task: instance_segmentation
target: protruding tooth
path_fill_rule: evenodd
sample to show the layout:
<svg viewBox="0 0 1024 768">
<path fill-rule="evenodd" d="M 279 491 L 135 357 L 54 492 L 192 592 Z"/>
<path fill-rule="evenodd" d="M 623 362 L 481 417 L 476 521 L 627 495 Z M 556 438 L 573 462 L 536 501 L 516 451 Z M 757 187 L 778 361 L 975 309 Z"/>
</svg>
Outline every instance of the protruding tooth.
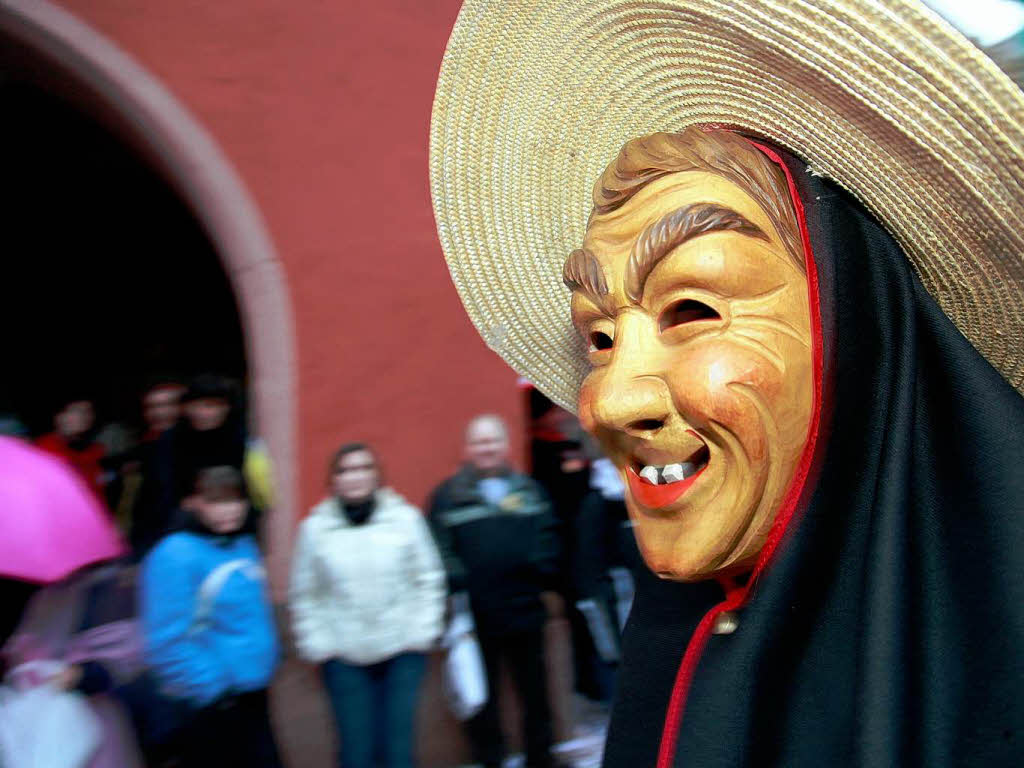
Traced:
<svg viewBox="0 0 1024 768">
<path fill-rule="evenodd" d="M 639 475 L 653 485 L 657 485 L 659 482 L 659 473 L 657 468 L 653 466 L 647 465 L 639 472 Z"/>
<path fill-rule="evenodd" d="M 673 483 L 685 479 L 686 475 L 684 474 L 683 465 L 679 463 L 674 463 L 665 466 L 662 471 L 662 474 L 666 483 Z"/>
<path fill-rule="evenodd" d="M 676 463 L 665 466 L 662 471 L 663 476 L 666 483 L 677 482 L 692 476 L 696 473 L 696 467 L 693 463 L 687 462 Z"/>
</svg>

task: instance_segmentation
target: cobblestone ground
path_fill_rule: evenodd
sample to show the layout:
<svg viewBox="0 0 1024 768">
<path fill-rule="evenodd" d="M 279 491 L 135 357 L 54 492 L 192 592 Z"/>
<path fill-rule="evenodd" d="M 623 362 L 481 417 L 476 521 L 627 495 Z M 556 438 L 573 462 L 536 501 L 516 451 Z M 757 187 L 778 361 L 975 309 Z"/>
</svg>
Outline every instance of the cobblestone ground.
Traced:
<svg viewBox="0 0 1024 768">
<path fill-rule="evenodd" d="M 282 667 L 272 691 L 272 706 L 276 732 L 288 768 L 334 768 L 335 736 L 329 713 L 327 701 L 316 670 L 290 657 Z M 571 664 L 567 622 L 561 619 L 550 621 L 547 629 L 548 667 L 556 738 L 560 743 L 555 749 L 562 759 L 578 768 L 598 768 L 603 744 L 604 724 L 600 716 L 582 711 L 578 699 L 571 694 Z M 468 749 L 459 724 L 450 714 L 442 697 L 440 685 L 440 656 L 434 655 L 430 660 L 420 703 L 418 725 L 418 758 L 420 768 L 450 768 L 469 764 Z M 514 697 L 509 696 L 502 706 L 504 726 L 511 750 L 517 749 L 519 713 Z M 521 758 L 512 757 L 506 764 L 511 768 L 522 763 Z"/>
</svg>

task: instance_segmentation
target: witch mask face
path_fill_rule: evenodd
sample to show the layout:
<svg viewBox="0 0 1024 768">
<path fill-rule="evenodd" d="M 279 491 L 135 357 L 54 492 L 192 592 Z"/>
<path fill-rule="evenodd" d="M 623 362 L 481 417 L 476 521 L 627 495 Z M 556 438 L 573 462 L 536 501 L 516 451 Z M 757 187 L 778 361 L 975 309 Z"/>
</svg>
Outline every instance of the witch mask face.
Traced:
<svg viewBox="0 0 1024 768">
<path fill-rule="evenodd" d="M 665 578 L 696 580 L 751 567 L 762 547 L 795 472 L 806 442 L 812 406 L 812 356 L 807 278 L 772 219 L 744 188 L 719 174 L 693 170 L 663 174 L 631 195 L 621 207 L 592 215 L 582 249 L 573 253 L 566 267 L 566 281 L 572 288 L 573 323 L 588 343 L 591 368 L 579 395 L 579 417 L 621 472 L 626 486 L 626 502 L 643 556 L 652 570 Z"/>
</svg>

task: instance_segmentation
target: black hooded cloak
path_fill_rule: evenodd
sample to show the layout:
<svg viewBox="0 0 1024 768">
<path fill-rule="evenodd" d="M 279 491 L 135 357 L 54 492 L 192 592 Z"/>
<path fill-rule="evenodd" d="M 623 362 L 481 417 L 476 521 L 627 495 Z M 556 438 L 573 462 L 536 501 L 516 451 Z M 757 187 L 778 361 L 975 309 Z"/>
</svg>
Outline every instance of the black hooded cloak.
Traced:
<svg viewBox="0 0 1024 768">
<path fill-rule="evenodd" d="M 806 215 L 806 226 L 817 271 L 821 334 L 820 420 L 810 473 L 774 552 L 745 585 L 733 585 L 726 598 L 718 582 L 686 584 L 661 581 L 645 570 L 639 575 L 636 601 L 625 633 L 623 660 L 604 761 L 606 768 L 698 768 L 855 766 L 865 768 L 1024 765 L 1024 400 L 962 336 L 924 288 L 900 247 L 860 204 L 833 183 L 809 174 L 804 163 L 784 158 Z M 738 628 L 731 634 L 711 634 L 714 612 L 737 606 Z"/>
</svg>

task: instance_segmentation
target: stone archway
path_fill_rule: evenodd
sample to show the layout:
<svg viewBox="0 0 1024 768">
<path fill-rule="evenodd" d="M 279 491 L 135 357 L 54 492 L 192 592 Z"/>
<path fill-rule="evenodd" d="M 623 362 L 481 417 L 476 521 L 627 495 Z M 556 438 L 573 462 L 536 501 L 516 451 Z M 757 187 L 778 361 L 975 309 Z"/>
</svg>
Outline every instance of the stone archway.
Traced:
<svg viewBox="0 0 1024 768">
<path fill-rule="evenodd" d="M 76 103 L 112 128 L 121 138 L 143 154 L 192 211 L 214 245 L 237 298 L 242 317 L 249 370 L 250 396 L 256 427 L 267 444 L 274 462 L 278 501 L 268 524 L 269 564 L 276 599 L 283 597 L 296 511 L 296 419 L 295 342 L 291 308 L 283 270 L 257 208 L 233 168 L 207 132 L 156 79 L 118 47 L 66 11 L 44 0 L 0 0 L 0 41 L 7 42 L 32 64 L 33 74 L 49 88 L 67 93 Z"/>
</svg>

